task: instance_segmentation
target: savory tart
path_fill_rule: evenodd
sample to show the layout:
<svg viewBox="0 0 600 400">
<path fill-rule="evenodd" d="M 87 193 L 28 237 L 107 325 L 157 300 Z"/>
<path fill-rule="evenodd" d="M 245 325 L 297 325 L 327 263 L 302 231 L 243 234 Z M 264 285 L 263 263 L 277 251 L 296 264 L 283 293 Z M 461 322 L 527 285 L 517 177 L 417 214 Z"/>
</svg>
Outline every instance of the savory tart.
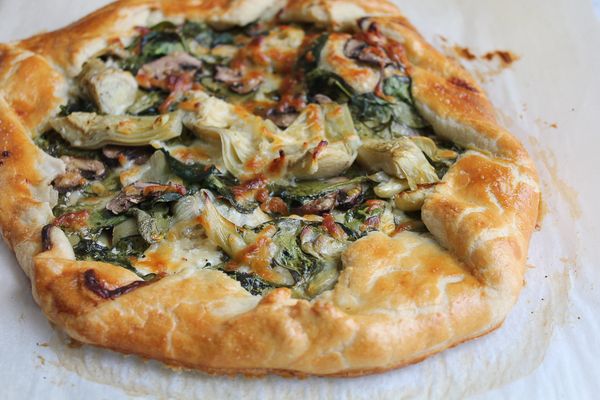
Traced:
<svg viewBox="0 0 600 400">
<path fill-rule="evenodd" d="M 130 0 L 117 2 L 64 29 L 0 47 L 0 181 L 5 193 L 0 199 L 0 225 L 5 238 L 32 283 L 34 297 L 49 319 L 77 341 L 160 360 L 170 365 L 228 374 L 359 375 L 401 367 L 499 327 L 522 289 L 528 245 L 537 217 L 539 194 L 536 171 L 523 146 L 496 122 L 495 112 L 478 83 L 456 63 L 435 51 L 391 3 L 362 0 L 213 0 L 191 1 Z"/>
</svg>

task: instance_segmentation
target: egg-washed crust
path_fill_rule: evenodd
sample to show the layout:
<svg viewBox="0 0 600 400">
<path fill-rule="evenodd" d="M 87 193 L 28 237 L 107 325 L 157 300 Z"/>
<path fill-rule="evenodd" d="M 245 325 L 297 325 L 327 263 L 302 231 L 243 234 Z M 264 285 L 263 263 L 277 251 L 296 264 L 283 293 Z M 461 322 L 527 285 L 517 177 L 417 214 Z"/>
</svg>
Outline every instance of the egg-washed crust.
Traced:
<svg viewBox="0 0 600 400">
<path fill-rule="evenodd" d="M 126 0 L 109 5 L 65 29 L 0 47 L 0 179 L 4 192 L 0 199 L 0 224 L 4 237 L 32 282 L 34 296 L 48 318 L 78 341 L 159 360 L 172 366 L 199 369 L 210 373 L 260 375 L 271 373 L 289 376 L 356 376 L 401 367 L 498 328 L 515 302 L 522 287 L 529 240 L 537 218 L 539 195 L 537 173 L 523 146 L 496 122 L 494 110 L 480 86 L 464 69 L 435 50 L 389 2 L 362 0 L 308 0 L 284 2 L 272 0 L 196 0 L 178 1 Z M 85 271 L 94 270 L 97 278 L 112 290 L 140 280 L 137 275 L 123 268 L 100 263 L 76 261 L 67 238 L 59 228 L 46 229 L 43 242 L 41 231 L 53 218 L 50 204 L 56 200 L 49 184 L 65 167 L 38 149 L 30 139 L 46 129 L 48 120 L 56 115 L 83 63 L 115 37 L 133 36 L 135 26 L 146 25 L 154 12 L 200 19 L 219 26 L 244 25 L 267 13 L 278 13 L 281 19 L 347 28 L 355 27 L 357 18 L 369 16 L 382 32 L 403 44 L 413 82 L 413 94 L 419 111 L 434 126 L 436 133 L 468 149 L 427 199 L 421 214 L 434 239 L 406 231 L 392 238 L 376 232 L 352 244 L 343 256 L 344 269 L 335 288 L 310 301 L 293 299 L 288 289 L 276 289 L 264 297 L 252 296 L 235 281 L 216 270 L 186 270 L 140 287 L 112 300 L 103 298 L 85 286 Z"/>
</svg>

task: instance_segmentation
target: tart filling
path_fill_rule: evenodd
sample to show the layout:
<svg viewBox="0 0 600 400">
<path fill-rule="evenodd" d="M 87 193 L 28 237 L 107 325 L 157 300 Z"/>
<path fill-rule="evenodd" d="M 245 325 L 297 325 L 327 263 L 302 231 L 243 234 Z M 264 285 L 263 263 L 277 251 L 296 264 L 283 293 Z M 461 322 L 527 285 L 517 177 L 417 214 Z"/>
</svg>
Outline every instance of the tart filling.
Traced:
<svg viewBox="0 0 600 400">
<path fill-rule="evenodd" d="M 279 287 L 289 287 L 298 298 L 313 298 L 335 286 L 341 267 L 341 257 L 348 245 L 375 230 L 391 236 L 406 230 L 428 233 L 419 215 L 426 195 L 443 183 L 445 173 L 463 150 L 438 138 L 413 105 L 410 70 L 401 45 L 381 34 L 376 25 L 359 22 L 359 32 L 331 32 L 309 25 L 257 23 L 223 32 L 190 20 L 178 25 L 166 20 L 155 26 L 138 28 L 136 37 L 114 43 L 83 65 L 70 101 L 50 124 L 52 128 L 36 139 L 37 145 L 66 164 L 66 172 L 52 183 L 60 195 L 53 224 L 65 230 L 78 259 L 102 261 L 130 269 L 147 281 L 188 268 L 216 268 L 236 280 L 252 294 L 260 295 Z M 94 275 L 85 278 L 91 290 L 102 291 L 102 285 Z M 122 292 L 106 293 L 111 298 Z"/>
</svg>

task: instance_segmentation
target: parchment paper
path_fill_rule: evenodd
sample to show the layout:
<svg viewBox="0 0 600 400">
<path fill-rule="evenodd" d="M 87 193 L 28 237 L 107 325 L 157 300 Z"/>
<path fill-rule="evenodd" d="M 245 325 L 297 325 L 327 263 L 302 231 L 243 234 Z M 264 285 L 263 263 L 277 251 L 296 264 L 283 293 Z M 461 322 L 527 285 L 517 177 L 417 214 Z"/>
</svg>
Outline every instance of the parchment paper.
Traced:
<svg viewBox="0 0 600 400">
<path fill-rule="evenodd" d="M 502 328 L 487 336 L 465 344 L 410 367 L 380 375 L 353 379 L 317 379 L 291 380 L 273 377 L 252 380 L 211 377 L 199 373 L 170 371 L 162 365 L 85 346 L 75 349 L 51 327 L 32 300 L 29 282 L 6 247 L 0 246 L 2 285 L 0 292 L 0 397 L 8 399 L 64 399 L 68 398 L 115 399 L 143 396 L 150 398 L 189 399 L 196 398 L 327 399 L 482 398 L 596 398 L 600 392 L 600 326 L 599 322 L 600 242 L 598 203 L 600 199 L 600 132 L 597 122 L 600 112 L 600 0 L 400 0 L 396 1 L 426 37 L 444 51 L 459 58 L 455 46 L 467 47 L 475 57 L 496 50 L 509 50 L 521 58 L 509 67 L 501 65 L 500 59 L 461 61 L 481 79 L 499 111 L 501 121 L 524 142 L 537 162 L 542 181 L 546 212 L 541 231 L 535 234 L 531 246 L 527 284 L 518 303 Z M 0 41 L 5 42 L 64 25 L 104 4 L 106 0 L 0 0 Z"/>
</svg>

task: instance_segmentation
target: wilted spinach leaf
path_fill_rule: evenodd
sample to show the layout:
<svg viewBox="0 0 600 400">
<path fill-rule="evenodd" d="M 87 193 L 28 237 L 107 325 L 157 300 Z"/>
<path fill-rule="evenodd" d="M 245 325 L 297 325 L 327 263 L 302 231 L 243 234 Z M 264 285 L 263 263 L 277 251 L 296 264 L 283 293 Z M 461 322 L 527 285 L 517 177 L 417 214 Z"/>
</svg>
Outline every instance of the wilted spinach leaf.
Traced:
<svg viewBox="0 0 600 400">
<path fill-rule="evenodd" d="M 182 34 L 186 39 L 190 39 L 194 40 L 204 47 L 212 47 L 213 40 L 214 34 L 213 30 L 207 25 L 203 23 L 188 21 L 186 21 L 181 29 Z"/>
<path fill-rule="evenodd" d="M 329 38 L 329 33 L 325 33 L 320 36 L 306 52 L 299 58 L 296 68 L 300 69 L 306 72 L 310 72 L 317 68 L 320 58 L 323 49 Z"/>
<path fill-rule="evenodd" d="M 164 150 L 163 151 L 167 158 L 168 165 L 173 173 L 181 178 L 188 183 L 197 184 L 199 189 L 208 189 L 227 200 L 237 210 L 242 213 L 250 213 L 254 211 L 258 205 L 253 199 L 240 199 L 235 196 L 232 189 L 239 184 L 238 180 L 229 174 L 220 172 L 214 165 L 208 165 L 197 163 L 190 164 L 181 162 Z"/>
<path fill-rule="evenodd" d="M 89 229 L 96 231 L 98 230 L 111 228 L 123 222 L 127 219 L 125 215 L 115 215 L 111 212 L 103 208 L 96 210 L 92 211 L 88 220 L 88 225 Z"/>
<path fill-rule="evenodd" d="M 407 76 L 394 75 L 390 77 L 385 80 L 383 86 L 383 90 L 385 95 L 394 97 L 400 101 L 413 105 L 413 101 L 411 93 L 411 79 Z"/>
<path fill-rule="evenodd" d="M 289 186 L 279 189 L 281 190 L 280 194 L 282 198 L 295 203 L 301 203 L 321 197 L 323 197 L 330 193 L 338 191 L 349 186 L 357 185 L 369 180 L 365 176 L 360 176 L 352 179 L 342 180 L 329 180 L 307 181 L 299 182 L 294 186 Z"/>
<path fill-rule="evenodd" d="M 347 102 L 351 100 L 354 96 L 354 91 L 341 77 L 332 72 L 320 69 L 314 69 L 306 75 L 306 81 L 309 93 L 313 95 L 320 94 L 324 94 L 340 103 Z"/>
<path fill-rule="evenodd" d="M 212 47 L 215 47 L 221 45 L 231 45 L 235 44 L 235 38 L 233 34 L 229 32 L 214 32 L 213 35 Z"/>
<path fill-rule="evenodd" d="M 351 98 L 349 105 L 356 122 L 361 126 L 356 127 L 362 135 L 368 134 L 387 139 L 405 135 L 408 129 L 421 129 L 429 126 L 427 122 L 423 120 L 414 106 L 410 92 L 410 78 L 403 76 L 392 76 L 384 81 L 383 89 L 386 96 L 393 97 L 395 101 L 389 101 L 372 93 L 356 95 Z"/>
<path fill-rule="evenodd" d="M 234 33 L 227 31 L 216 31 L 206 24 L 192 21 L 186 21 L 181 28 L 181 33 L 184 38 L 194 40 L 204 47 L 213 48 L 220 45 L 233 45 L 235 41 Z"/>
<path fill-rule="evenodd" d="M 258 203 L 252 198 L 240 198 L 236 197 L 232 189 L 240 183 L 232 176 L 218 172 L 208 176 L 205 182 L 206 188 L 215 192 L 220 196 L 226 199 L 238 211 L 242 213 L 251 213 L 258 207 Z"/>
<path fill-rule="evenodd" d="M 344 217 L 344 226 L 353 239 L 356 240 L 362 237 L 370 232 L 378 230 L 380 219 L 385 210 L 385 202 L 380 204 L 363 204 L 348 211 Z"/>
<path fill-rule="evenodd" d="M 242 287 L 253 295 L 260 295 L 264 294 L 267 290 L 271 289 L 275 286 L 255 275 L 241 272 L 226 272 L 229 276 L 236 280 L 240 283 Z"/>
<path fill-rule="evenodd" d="M 64 117 L 69 115 L 75 112 L 96 112 L 97 109 L 94 103 L 86 99 L 82 98 L 77 98 L 74 100 L 70 100 L 67 104 L 60 107 L 60 112 L 59 116 Z"/>
<path fill-rule="evenodd" d="M 131 258 L 138 258 L 144 253 L 148 246 L 146 242 L 139 236 L 128 237 L 123 239 L 114 247 L 108 247 L 103 245 L 92 239 L 81 239 L 78 244 L 74 246 L 74 250 L 76 257 L 80 260 L 104 262 L 121 266 L 128 269 L 133 270 L 131 262 Z"/>
<path fill-rule="evenodd" d="M 134 73 L 134 74 L 145 64 L 157 59 L 178 51 L 188 51 L 187 45 L 184 39 L 177 30 L 177 26 L 169 22 L 163 22 L 150 28 L 150 32 L 137 38 L 128 48 L 131 51 L 137 51 L 136 55 L 121 61 L 121 67 Z"/>
<path fill-rule="evenodd" d="M 425 128 L 429 126 L 427 122 L 422 119 L 415 107 L 411 93 L 411 79 L 404 75 L 396 75 L 386 78 L 382 85 L 383 96 L 379 96 L 374 93 L 356 93 L 351 86 L 347 84 L 343 78 L 332 72 L 318 68 L 318 57 L 311 56 L 311 50 L 307 51 L 308 61 L 305 55 L 298 66 L 305 69 L 307 88 L 312 96 L 319 94 L 325 95 L 340 103 L 348 102 L 358 133 L 365 138 L 375 136 L 381 138 L 388 139 L 412 133 L 411 131 Z M 314 49 L 322 49 L 327 40 L 326 36 L 319 39 L 325 41 L 316 45 Z"/>
<path fill-rule="evenodd" d="M 166 99 L 166 95 L 159 91 L 148 91 L 139 96 L 134 104 L 128 109 L 128 113 L 140 116 L 149 116 L 156 115 L 160 114 L 159 107 L 164 101 Z"/>
<path fill-rule="evenodd" d="M 53 131 L 50 131 L 39 136 L 34 140 L 35 144 L 48 154 L 54 157 L 59 158 L 63 156 L 69 156 L 87 159 L 101 159 L 101 152 L 92 150 L 88 150 L 78 149 L 73 147 L 57 133 Z"/>
<path fill-rule="evenodd" d="M 168 151 L 162 150 L 166 157 L 168 165 L 173 173 L 181 178 L 186 182 L 200 184 L 204 182 L 208 176 L 215 173 L 216 166 L 197 163 L 185 163 L 175 158 Z"/>
<path fill-rule="evenodd" d="M 315 271 L 314 270 L 317 265 L 316 260 L 303 252 L 298 242 L 298 237 L 304 225 L 301 220 L 291 219 L 281 219 L 277 225 L 277 232 L 272 239 L 277 249 L 273 261 L 273 265 L 287 269 L 291 272 L 297 285 L 307 282 Z"/>
</svg>

